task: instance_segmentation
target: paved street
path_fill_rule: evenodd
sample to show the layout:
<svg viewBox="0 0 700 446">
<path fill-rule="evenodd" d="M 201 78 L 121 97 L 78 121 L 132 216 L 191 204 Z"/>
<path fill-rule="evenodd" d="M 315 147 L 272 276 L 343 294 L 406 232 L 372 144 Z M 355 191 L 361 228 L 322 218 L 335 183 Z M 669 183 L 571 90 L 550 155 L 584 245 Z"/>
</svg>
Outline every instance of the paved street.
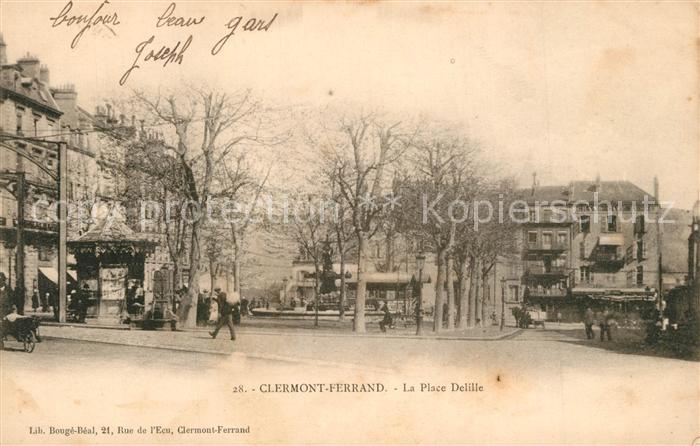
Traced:
<svg viewBox="0 0 700 446">
<path fill-rule="evenodd" d="M 242 423 L 253 426 L 254 435 L 231 442 L 306 441 L 327 442 L 330 409 L 342 405 L 347 416 L 332 420 L 343 441 L 361 441 L 364 434 L 394 422 L 413 432 L 415 440 L 456 442 L 464 438 L 464 420 L 479 424 L 472 437 L 476 443 L 488 439 L 501 442 L 548 442 L 560 443 L 590 441 L 635 443 L 654 441 L 688 442 L 697 430 L 698 362 L 617 353 L 599 348 L 598 341 L 579 341 L 572 330 L 527 330 L 504 341 L 449 341 L 364 337 L 355 338 L 292 334 L 276 335 L 241 331 L 236 342 L 206 339 L 206 332 L 184 333 L 154 332 L 156 336 L 186 335 L 221 349 L 231 349 L 232 354 L 209 354 L 53 339 L 47 339 L 31 354 L 15 351 L 2 351 L 3 420 L 8 420 L 9 432 L 24 432 L 33 416 L 55 418 L 57 423 L 75 424 L 82 420 L 111 425 L 136 417 L 149 424 Z M 263 384 L 310 382 L 383 383 L 388 391 L 380 394 L 293 394 L 260 393 Z M 443 384 L 478 382 L 486 389 L 480 393 L 403 393 L 403 385 Z M 430 420 L 424 411 L 440 411 L 458 407 L 464 412 L 455 419 Z M 54 414 L 51 409 L 56 399 L 71 401 L 71 414 Z M 542 437 L 522 437 L 520 433 L 534 426 L 541 426 Z M 617 430 L 614 418 L 623 412 L 628 421 Z M 493 423 L 500 419 L 510 420 L 508 429 Z M 310 435 L 301 428 L 310 424 L 318 429 Z M 360 433 L 352 425 L 360 419 L 365 427 Z M 158 415 L 167 408 L 168 420 Z M 595 426 L 607 426 L 605 435 Z M 184 442 L 184 438 L 174 437 L 171 442 Z M 20 410 L 26 415 L 8 417 Z M 232 391 L 240 385 L 244 393 Z M 548 413 L 546 420 L 537 414 Z M 276 429 L 266 429 L 272 422 Z M 634 433 L 627 426 L 637 426 Z"/>
</svg>

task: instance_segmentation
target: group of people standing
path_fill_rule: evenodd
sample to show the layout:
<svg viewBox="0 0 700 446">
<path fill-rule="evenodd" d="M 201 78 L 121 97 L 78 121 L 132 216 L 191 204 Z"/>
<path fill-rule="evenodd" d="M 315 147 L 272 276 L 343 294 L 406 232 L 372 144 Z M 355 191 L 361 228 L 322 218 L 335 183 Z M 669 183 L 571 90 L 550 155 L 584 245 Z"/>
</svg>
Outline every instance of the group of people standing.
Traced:
<svg viewBox="0 0 700 446">
<path fill-rule="evenodd" d="M 593 329 L 594 325 L 598 325 L 600 329 L 600 338 L 601 342 L 605 341 L 606 336 L 608 341 L 612 341 L 611 327 L 616 324 L 613 314 L 606 308 L 596 313 L 589 306 L 584 313 L 584 325 L 587 339 L 595 339 L 595 334 Z"/>
<path fill-rule="evenodd" d="M 12 289 L 8 282 L 5 274 L 0 271 L 0 301 L 1 311 L 3 316 L 10 313 L 13 306 L 17 308 L 18 314 L 23 315 L 25 306 L 25 300 L 24 296 Z M 32 295 L 31 300 L 32 304 L 32 308 L 35 313 L 39 311 L 46 313 L 52 311 L 58 320 L 58 299 L 56 295 L 47 292 L 42 296 L 35 282 L 32 291 Z"/>
</svg>

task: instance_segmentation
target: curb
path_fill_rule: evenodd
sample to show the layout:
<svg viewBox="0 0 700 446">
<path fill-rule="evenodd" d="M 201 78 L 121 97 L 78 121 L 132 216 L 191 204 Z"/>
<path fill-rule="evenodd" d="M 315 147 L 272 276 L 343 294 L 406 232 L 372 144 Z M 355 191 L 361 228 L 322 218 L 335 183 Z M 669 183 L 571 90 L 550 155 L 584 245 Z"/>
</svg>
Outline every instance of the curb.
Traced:
<svg viewBox="0 0 700 446">
<path fill-rule="evenodd" d="M 41 321 L 41 326 L 66 327 L 79 328 L 96 329 L 119 330 L 130 330 L 129 325 L 97 325 L 81 323 L 64 323 L 49 321 Z"/>
<path fill-rule="evenodd" d="M 340 367 L 346 369 L 375 372 L 376 373 L 391 373 L 392 369 L 372 367 L 349 363 L 335 362 L 305 358 L 301 358 L 269 354 L 234 352 L 223 352 L 218 350 L 196 349 L 192 349 L 175 346 L 142 344 L 131 342 L 121 342 L 105 340 L 88 340 L 69 337 L 53 336 L 42 336 L 43 339 L 54 340 L 65 340 L 79 342 L 86 342 L 98 344 L 117 345 L 131 347 L 138 347 L 192 353 L 208 354 L 222 356 L 242 356 L 248 359 L 266 360 L 271 361 L 327 367 Z"/>
<path fill-rule="evenodd" d="M 51 335 L 42 335 L 42 339 L 64 340 L 80 342 L 84 342 L 101 344 L 116 345 L 131 347 L 135 347 L 157 349 L 183 352 L 209 354 L 225 356 L 233 354 L 235 352 L 225 352 L 217 350 L 199 349 L 194 349 L 169 345 L 154 345 L 135 342 L 123 341 L 115 341 L 99 339 L 83 339 L 69 336 Z"/>
<path fill-rule="evenodd" d="M 443 335 L 429 336 L 424 335 L 420 336 L 408 334 L 403 335 L 386 333 L 360 333 L 346 332 L 336 333 L 311 329 L 283 331 L 272 331 L 243 328 L 239 327 L 236 331 L 242 333 L 269 336 L 306 336 L 321 337 L 368 338 L 385 339 L 438 340 L 461 341 L 495 341 L 507 339 L 515 336 L 524 330 L 520 328 L 515 328 L 511 331 L 506 333 L 488 337 L 468 336 L 447 336 Z M 117 330 L 134 331 L 127 326 L 107 326 L 66 323 L 49 322 L 47 323 L 42 323 L 43 326 Z M 197 333 L 206 332 L 210 329 L 202 328 L 192 328 L 188 329 L 181 329 L 174 332 L 189 333 Z"/>
</svg>

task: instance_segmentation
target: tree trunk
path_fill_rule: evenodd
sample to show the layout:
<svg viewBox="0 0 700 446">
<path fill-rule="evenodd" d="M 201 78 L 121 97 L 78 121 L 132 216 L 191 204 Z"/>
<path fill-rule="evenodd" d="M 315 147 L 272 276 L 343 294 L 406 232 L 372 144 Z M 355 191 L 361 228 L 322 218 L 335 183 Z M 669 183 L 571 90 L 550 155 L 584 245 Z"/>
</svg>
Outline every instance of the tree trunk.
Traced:
<svg viewBox="0 0 700 446">
<path fill-rule="evenodd" d="M 178 259 L 173 259 L 173 291 L 175 291 L 181 289 L 182 285 L 182 277 L 180 265 L 180 260 Z"/>
<path fill-rule="evenodd" d="M 450 252 L 447 257 L 446 262 L 446 275 L 447 297 L 448 310 L 447 321 L 447 330 L 454 330 L 455 326 L 455 301 L 454 278 L 454 261 L 453 256 Z"/>
<path fill-rule="evenodd" d="M 314 287 L 314 326 L 318 328 L 319 322 L 318 318 L 319 312 L 319 302 L 320 286 L 320 282 L 319 277 L 321 272 L 318 260 L 314 259 L 314 268 L 315 272 Z"/>
<path fill-rule="evenodd" d="M 474 282 L 473 280 L 474 290 L 473 294 L 474 300 L 474 316 L 475 322 L 474 326 L 481 326 L 483 321 L 481 316 L 483 303 L 481 299 L 480 290 L 480 264 L 478 261 L 474 270 Z"/>
<path fill-rule="evenodd" d="M 434 320 L 433 332 L 438 332 L 442 330 L 443 326 L 443 311 L 444 295 L 445 279 L 446 253 L 446 248 L 442 247 L 438 248 L 437 263 L 437 269 L 436 288 L 435 297 Z"/>
<path fill-rule="evenodd" d="M 238 243 L 234 243 L 234 266 L 233 270 L 234 282 L 234 291 L 240 295 L 240 251 Z"/>
<path fill-rule="evenodd" d="M 214 292 L 213 291 L 215 287 L 215 284 L 216 268 L 214 260 L 210 258 L 209 260 L 210 278 L 210 292 Z"/>
<path fill-rule="evenodd" d="M 353 325 L 353 332 L 363 333 L 366 331 L 365 322 L 366 280 L 364 276 L 365 264 L 365 254 L 367 242 L 366 235 L 364 232 L 358 232 L 358 256 L 357 279 L 357 284 L 355 305 Z"/>
<path fill-rule="evenodd" d="M 469 262 L 467 257 L 465 257 L 460 264 L 459 283 L 460 294 L 459 319 L 459 329 L 461 330 L 466 329 L 469 325 L 468 319 L 469 315 L 470 297 L 469 293 L 470 289 L 468 280 L 471 275 L 469 268 Z"/>
<path fill-rule="evenodd" d="M 342 242 L 340 240 L 338 243 L 339 248 L 340 262 L 340 286 L 339 309 L 339 320 L 344 322 L 345 318 L 344 308 L 346 297 L 346 290 L 345 267 L 345 254 L 343 250 L 344 247 Z"/>
<path fill-rule="evenodd" d="M 192 231 L 190 255 L 190 271 L 188 287 L 188 292 L 184 297 L 180 303 L 178 314 L 179 323 L 186 328 L 194 328 L 196 325 L 196 305 L 199 293 L 200 263 L 200 250 L 199 239 L 201 227 L 199 221 L 195 221 L 192 225 Z"/>
<path fill-rule="evenodd" d="M 488 315 L 488 309 L 489 297 L 486 293 L 488 280 L 488 271 L 482 271 L 481 280 L 482 280 L 481 289 L 482 302 L 481 309 L 481 317 L 482 323 L 485 327 L 487 325 Z"/>
<path fill-rule="evenodd" d="M 392 231 L 388 231 L 386 239 L 386 268 L 387 272 L 393 272 L 394 268 L 394 254 L 393 256 L 394 248 L 394 236 Z"/>
</svg>

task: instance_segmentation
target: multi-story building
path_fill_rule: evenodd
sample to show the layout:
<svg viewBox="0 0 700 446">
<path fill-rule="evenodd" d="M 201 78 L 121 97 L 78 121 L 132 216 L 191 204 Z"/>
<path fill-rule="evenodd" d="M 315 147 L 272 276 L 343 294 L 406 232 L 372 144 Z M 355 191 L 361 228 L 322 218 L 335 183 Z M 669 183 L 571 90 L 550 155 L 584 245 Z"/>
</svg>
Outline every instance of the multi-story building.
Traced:
<svg viewBox="0 0 700 446">
<path fill-rule="evenodd" d="M 13 64 L 7 64 L 5 43 L 0 36 L 0 133 L 2 137 L 0 144 L 0 264 L 0 269 L 20 295 L 26 295 L 36 284 L 38 272 L 41 268 L 55 268 L 57 233 L 55 224 L 43 218 L 52 207 L 56 197 L 57 146 L 50 141 L 58 141 L 62 113 L 49 88 L 49 69 L 41 65 L 39 59 L 28 54 Z"/>
<path fill-rule="evenodd" d="M 628 181 L 602 181 L 598 178 L 593 181 L 574 181 L 565 186 L 534 186 L 520 191 L 520 196 L 527 204 L 529 219 L 520 225 L 523 269 L 522 281 L 522 300 L 531 305 L 540 305 L 543 310 L 562 312 L 565 319 L 577 319 L 581 306 L 598 302 L 618 303 L 622 306 L 658 304 L 662 292 L 685 280 L 685 273 L 675 262 L 677 247 L 676 238 L 685 238 L 675 229 L 686 222 L 663 221 L 662 216 L 666 211 L 659 207 L 657 181 L 653 196 Z"/>
<path fill-rule="evenodd" d="M 88 229 L 95 204 L 101 203 L 111 206 L 124 188 L 114 164 L 115 141 L 105 136 L 105 129 L 118 128 L 132 137 L 141 137 L 143 132 L 136 132 L 134 119 L 127 123 L 125 116 L 116 117 L 115 112 L 109 105 L 97 107 L 93 115 L 78 105 L 78 93 L 73 85 L 50 87 L 49 68 L 42 65 L 37 57 L 28 54 L 13 64 L 7 64 L 6 44 L 0 35 L 0 156 L 0 268 L 18 294 L 24 296 L 25 308 L 31 308 L 31 294 L 40 277 L 57 278 L 57 226 L 54 219 L 57 195 L 58 141 L 65 143 L 67 148 L 67 196 L 69 203 L 68 238 L 75 239 Z M 162 243 L 157 254 L 148 258 L 146 281 L 149 287 L 154 271 L 168 263 Z M 149 235 L 161 242 L 162 234 L 157 233 L 157 228 L 148 228 Z M 69 269 L 73 260 L 69 257 Z M 79 207 L 83 213 L 77 214 Z"/>
</svg>

